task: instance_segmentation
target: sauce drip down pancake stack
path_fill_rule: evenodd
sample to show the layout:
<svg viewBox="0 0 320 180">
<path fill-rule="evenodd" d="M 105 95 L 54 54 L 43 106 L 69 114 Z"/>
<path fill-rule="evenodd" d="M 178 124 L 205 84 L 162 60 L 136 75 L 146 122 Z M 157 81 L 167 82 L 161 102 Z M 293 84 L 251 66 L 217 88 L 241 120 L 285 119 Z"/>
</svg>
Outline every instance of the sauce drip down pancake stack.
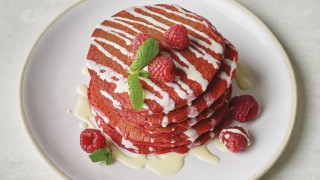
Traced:
<svg viewBox="0 0 320 180">
<path fill-rule="evenodd" d="M 144 154 L 154 153 L 159 154 L 170 152 L 186 153 L 193 147 L 201 145 L 209 141 L 224 127 L 229 123 L 228 104 L 232 94 L 231 82 L 234 77 L 238 53 L 229 41 L 224 38 L 207 19 L 175 5 L 160 4 L 152 6 L 135 7 L 124 10 L 103 21 L 93 32 L 89 51 L 86 62 L 91 78 L 88 91 L 88 99 L 97 124 L 116 144 L 132 152 Z M 145 93 L 144 107 L 138 111 L 134 109 L 129 97 L 128 78 L 128 72 L 134 56 L 131 50 L 133 40 L 138 33 L 145 33 L 155 38 L 161 43 L 165 42 L 163 34 L 167 29 L 176 24 L 182 24 L 187 28 L 190 40 L 190 44 L 188 48 L 181 50 L 173 49 L 167 46 L 163 46 L 159 54 L 163 56 L 171 56 L 177 69 L 174 81 L 170 82 L 159 81 L 147 78 L 139 78 Z"/>
</svg>

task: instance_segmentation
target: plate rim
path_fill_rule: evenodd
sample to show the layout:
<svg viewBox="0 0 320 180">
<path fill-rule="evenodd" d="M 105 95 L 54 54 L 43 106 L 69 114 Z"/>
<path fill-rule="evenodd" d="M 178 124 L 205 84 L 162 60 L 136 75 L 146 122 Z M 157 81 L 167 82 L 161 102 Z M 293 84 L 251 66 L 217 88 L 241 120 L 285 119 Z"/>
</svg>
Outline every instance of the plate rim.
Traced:
<svg viewBox="0 0 320 180">
<path fill-rule="evenodd" d="M 247 15 L 261 28 L 269 35 L 272 41 L 276 46 L 285 62 L 286 66 L 287 67 L 291 85 L 292 95 L 291 99 L 292 99 L 291 111 L 290 120 L 285 136 L 280 145 L 280 146 L 273 155 L 271 159 L 258 171 L 249 179 L 258 179 L 267 173 L 279 159 L 285 150 L 288 144 L 294 128 L 293 128 L 296 120 L 297 108 L 298 101 L 297 86 L 296 77 L 293 66 L 288 55 L 282 45 L 267 25 L 252 12 L 247 8 L 239 2 L 235 0 L 225 0 L 230 4 L 235 6 Z M 31 56 L 39 42 L 42 38 L 56 21 L 58 20 L 69 11 L 87 1 L 88 0 L 79 0 L 64 10 L 53 19 L 38 36 L 29 53 L 23 65 L 23 68 L 20 75 L 19 91 L 20 111 L 20 115 L 22 119 L 24 126 L 25 133 L 27 133 L 33 145 L 41 156 L 50 167 L 55 170 L 55 172 L 65 179 L 72 179 L 50 160 L 45 153 L 40 147 L 32 132 L 28 123 L 24 108 L 23 92 L 25 72 L 27 68 L 30 61 Z"/>
</svg>

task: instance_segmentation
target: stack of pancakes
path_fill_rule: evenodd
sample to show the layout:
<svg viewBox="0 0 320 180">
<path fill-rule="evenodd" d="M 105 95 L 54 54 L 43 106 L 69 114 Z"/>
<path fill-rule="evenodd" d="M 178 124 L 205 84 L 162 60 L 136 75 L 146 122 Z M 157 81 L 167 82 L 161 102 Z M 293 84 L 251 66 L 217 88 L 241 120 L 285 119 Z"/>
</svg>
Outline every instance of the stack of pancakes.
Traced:
<svg viewBox="0 0 320 180">
<path fill-rule="evenodd" d="M 223 37 L 207 19 L 175 5 L 160 4 L 152 6 L 135 7 L 124 10 L 103 21 L 93 32 L 91 44 L 86 62 L 91 78 L 88 90 L 88 98 L 98 126 L 119 146 L 123 147 L 132 152 L 144 154 L 154 153 L 159 154 L 170 152 L 186 153 L 192 148 L 203 144 L 209 141 L 224 127 L 229 124 L 228 111 L 228 105 L 232 92 L 231 81 L 234 77 L 238 55 L 232 44 Z M 191 45 L 185 50 L 175 50 L 163 44 L 159 56 L 171 56 L 177 68 L 175 80 L 171 82 L 166 82 L 145 78 L 139 78 L 145 93 L 144 107 L 138 111 L 134 109 L 130 100 L 127 80 L 129 68 L 134 58 L 131 48 L 135 35 L 142 32 L 156 38 L 160 43 L 164 42 L 163 33 L 171 26 L 177 24 L 183 24 L 188 30 Z"/>
</svg>

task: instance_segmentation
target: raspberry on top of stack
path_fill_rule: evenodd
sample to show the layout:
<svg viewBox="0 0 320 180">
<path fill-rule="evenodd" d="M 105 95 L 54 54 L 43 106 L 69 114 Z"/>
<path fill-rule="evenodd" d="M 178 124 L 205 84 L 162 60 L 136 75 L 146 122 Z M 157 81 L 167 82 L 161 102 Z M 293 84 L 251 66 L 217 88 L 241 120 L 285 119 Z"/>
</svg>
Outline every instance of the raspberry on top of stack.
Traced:
<svg viewBox="0 0 320 180">
<path fill-rule="evenodd" d="M 97 124 L 116 144 L 132 152 L 146 154 L 152 153 L 159 154 L 170 152 L 186 153 L 193 147 L 204 144 L 218 134 L 223 128 L 229 124 L 229 115 L 228 106 L 232 92 L 231 81 L 234 77 L 238 58 L 238 54 L 232 44 L 222 36 L 208 20 L 194 13 L 175 5 L 160 4 L 151 6 L 133 7 L 122 11 L 105 20 L 94 30 L 91 43 L 86 62 L 91 78 L 88 91 L 88 99 Z M 142 61 L 149 58 L 150 62 L 146 63 Z"/>
</svg>

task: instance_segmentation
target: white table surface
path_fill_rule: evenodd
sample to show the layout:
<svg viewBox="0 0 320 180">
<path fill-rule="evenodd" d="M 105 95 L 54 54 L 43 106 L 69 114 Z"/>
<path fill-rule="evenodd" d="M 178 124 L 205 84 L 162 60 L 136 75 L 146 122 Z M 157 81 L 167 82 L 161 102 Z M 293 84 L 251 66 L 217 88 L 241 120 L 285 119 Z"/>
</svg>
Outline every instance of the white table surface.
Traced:
<svg viewBox="0 0 320 180">
<path fill-rule="evenodd" d="M 320 0 L 315 0 L 237 0 L 258 16 L 274 33 L 287 51 L 293 65 L 297 77 L 299 101 L 296 124 L 288 146 L 284 153 L 275 165 L 262 179 L 320 179 L 320 134 L 320 62 Z M 51 21 L 65 9 L 78 0 L 30 0 L 26 1 L 8 0 L 0 0 L 0 7 L 0 101 L 0 179 L 64 179 L 50 167 L 36 150 L 26 132 L 20 115 L 19 88 L 20 75 L 25 61 L 30 50 L 39 35 Z"/>
</svg>

